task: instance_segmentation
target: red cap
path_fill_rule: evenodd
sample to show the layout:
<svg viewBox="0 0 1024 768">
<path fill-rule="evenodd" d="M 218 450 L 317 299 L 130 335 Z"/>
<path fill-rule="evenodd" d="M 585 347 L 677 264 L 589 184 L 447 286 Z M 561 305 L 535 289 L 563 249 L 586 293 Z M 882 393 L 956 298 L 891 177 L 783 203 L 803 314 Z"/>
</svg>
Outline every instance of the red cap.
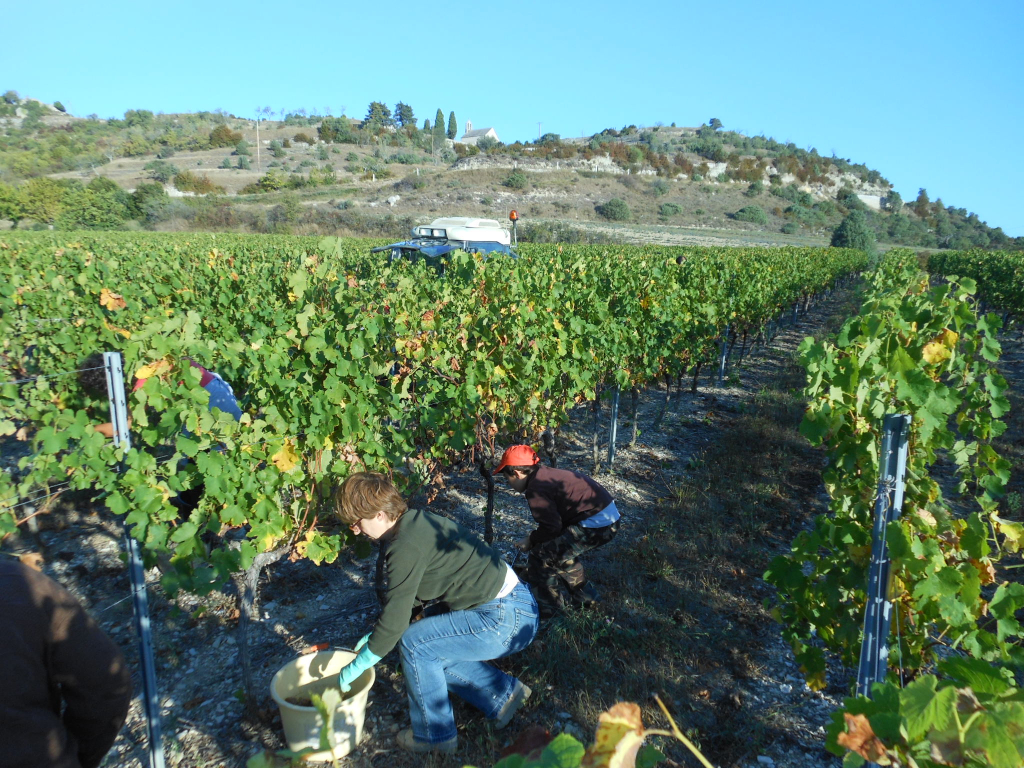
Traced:
<svg viewBox="0 0 1024 768">
<path fill-rule="evenodd" d="M 528 445 L 512 445 L 504 453 L 500 463 L 492 472 L 496 473 L 508 466 L 531 466 L 540 463 L 539 458 L 534 450 Z"/>
</svg>

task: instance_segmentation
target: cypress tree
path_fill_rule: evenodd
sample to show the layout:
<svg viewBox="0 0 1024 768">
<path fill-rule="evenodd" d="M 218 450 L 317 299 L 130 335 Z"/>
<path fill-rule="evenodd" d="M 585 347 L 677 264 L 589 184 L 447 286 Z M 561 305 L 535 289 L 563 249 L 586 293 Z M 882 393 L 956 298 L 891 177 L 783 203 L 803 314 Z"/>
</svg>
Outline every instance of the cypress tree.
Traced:
<svg viewBox="0 0 1024 768">
<path fill-rule="evenodd" d="M 451 139 L 455 139 L 457 135 L 457 123 L 454 111 L 451 111 L 449 115 L 447 127 L 447 138 Z"/>
</svg>

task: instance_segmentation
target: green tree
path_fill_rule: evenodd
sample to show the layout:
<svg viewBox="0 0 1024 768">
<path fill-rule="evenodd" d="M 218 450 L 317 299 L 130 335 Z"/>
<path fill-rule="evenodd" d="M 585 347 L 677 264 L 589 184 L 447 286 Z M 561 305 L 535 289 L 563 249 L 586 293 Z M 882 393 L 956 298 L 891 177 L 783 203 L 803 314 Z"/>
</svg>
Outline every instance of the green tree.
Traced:
<svg viewBox="0 0 1024 768">
<path fill-rule="evenodd" d="M 364 120 L 363 127 L 375 132 L 394 124 L 391 111 L 383 102 L 374 101 L 370 103 L 366 117 Z"/>
<path fill-rule="evenodd" d="M 154 120 L 154 113 L 148 110 L 129 110 L 124 113 L 124 122 L 129 127 L 148 127 Z"/>
<path fill-rule="evenodd" d="M 431 132 L 431 125 L 430 120 L 425 118 L 423 122 L 423 126 L 421 130 L 425 132 Z"/>
<path fill-rule="evenodd" d="M 111 230 L 120 228 L 129 216 L 129 209 L 119 194 L 120 190 L 115 184 L 113 190 L 103 183 L 95 186 L 91 183 L 85 188 L 68 194 L 65 199 L 63 208 L 54 223 L 56 228 L 64 230 Z M 104 179 L 109 184 L 114 184 Z"/>
<path fill-rule="evenodd" d="M 432 132 L 434 152 L 442 149 L 445 145 L 446 133 L 443 113 L 439 107 L 435 117 Z"/>
<path fill-rule="evenodd" d="M 144 182 L 139 184 L 131 195 L 131 200 L 128 206 L 128 212 L 131 218 L 142 220 L 146 219 L 148 211 L 161 204 L 164 200 L 169 198 L 163 185 L 157 182 Z"/>
<path fill-rule="evenodd" d="M 501 142 L 493 137 L 489 136 L 484 136 L 477 141 L 476 146 L 480 151 L 485 152 L 495 147 L 499 146 Z"/>
<path fill-rule="evenodd" d="M 631 219 L 632 215 L 630 210 L 626 202 L 619 198 L 612 198 L 606 203 L 595 206 L 596 212 L 603 217 L 612 221 L 623 221 Z"/>
<path fill-rule="evenodd" d="M 16 90 L 8 90 L 3 94 L 2 98 L 5 103 L 9 105 L 15 106 L 20 103 L 20 99 Z"/>
<path fill-rule="evenodd" d="M 324 118 L 317 130 L 320 140 L 330 143 L 349 143 L 353 141 L 353 138 L 350 121 L 344 116 L 338 117 L 328 117 Z"/>
<path fill-rule="evenodd" d="M 919 216 L 923 218 L 927 217 L 930 211 L 930 202 L 928 194 L 925 188 L 920 188 L 919 193 L 915 201 L 914 206 L 915 211 Z"/>
<path fill-rule="evenodd" d="M 724 126 L 721 120 L 717 118 L 710 118 L 709 125 L 712 129 L 716 131 L 720 130 Z"/>
<path fill-rule="evenodd" d="M 447 138 L 451 139 L 455 139 L 458 131 L 456 117 L 454 111 L 451 111 L 449 115 L 447 126 Z"/>
<path fill-rule="evenodd" d="M 886 208 L 893 213 L 898 213 L 902 210 L 903 204 L 902 198 L 898 192 L 893 190 L 885 197 Z"/>
<path fill-rule="evenodd" d="M 66 109 L 64 105 L 59 101 L 55 101 L 53 105 L 56 110 L 63 113 L 66 113 Z"/>
<path fill-rule="evenodd" d="M 830 245 L 834 247 L 853 248 L 870 253 L 874 253 L 875 243 L 874 234 L 868 225 L 865 213 L 860 210 L 853 210 L 846 216 L 833 232 Z"/>
<path fill-rule="evenodd" d="M 67 197 L 82 188 L 78 182 L 63 180 L 56 180 L 45 177 L 37 177 L 28 181 L 21 189 L 24 217 L 29 218 L 41 223 L 52 224 L 63 211 Z"/>
<path fill-rule="evenodd" d="M 174 165 L 163 160 L 158 159 L 145 164 L 144 169 L 150 172 L 150 178 L 161 183 L 166 183 L 172 179 L 179 171 Z"/>
<path fill-rule="evenodd" d="M 19 222 L 25 216 L 24 212 L 22 198 L 18 189 L 12 186 L 0 182 L 0 219 L 6 219 L 12 221 L 14 229 L 17 228 Z"/>
<path fill-rule="evenodd" d="M 394 118 L 397 125 L 404 128 L 409 127 L 415 127 L 416 121 L 412 107 L 402 102 L 398 102 L 395 106 L 394 113 Z"/>
</svg>

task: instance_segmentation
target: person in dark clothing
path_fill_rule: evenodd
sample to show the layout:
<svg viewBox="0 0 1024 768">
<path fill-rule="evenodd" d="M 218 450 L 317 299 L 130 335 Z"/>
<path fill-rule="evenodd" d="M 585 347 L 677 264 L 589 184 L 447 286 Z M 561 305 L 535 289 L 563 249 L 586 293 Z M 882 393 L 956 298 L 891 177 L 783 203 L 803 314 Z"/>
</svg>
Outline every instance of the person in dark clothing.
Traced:
<svg viewBox="0 0 1024 768">
<path fill-rule="evenodd" d="M 122 653 L 69 592 L 51 579 L 12 558 L 0 555 L 0 635 L 3 639 L 0 666 L 0 768 L 96 768 L 111 747 L 126 718 L 132 694 L 131 679 Z"/>
<path fill-rule="evenodd" d="M 533 587 L 543 618 L 550 618 L 564 606 L 559 586 L 564 583 L 574 604 L 588 607 L 599 600 L 596 591 L 587 581 L 579 558 L 584 553 L 612 540 L 618 531 L 620 515 L 609 492 L 593 479 L 578 472 L 543 466 L 534 450 L 526 445 L 515 445 L 506 450 L 495 472 L 503 474 L 512 489 L 524 494 L 538 528 L 515 545 L 522 551 L 530 553 L 526 578 Z"/>
<path fill-rule="evenodd" d="M 382 610 L 371 632 L 357 644 L 358 655 L 339 674 L 339 686 L 344 691 L 395 647 L 399 649 L 410 705 L 411 728 L 396 733 L 397 746 L 411 752 L 453 752 L 458 748 L 456 726 L 448 693 L 453 692 L 485 714 L 497 730 L 505 727 L 531 694 L 531 688 L 487 662 L 525 649 L 532 641 L 538 629 L 538 606 L 530 591 L 494 549 L 472 532 L 448 519 L 425 510 L 409 509 L 387 477 L 370 471 L 349 475 L 335 496 L 338 517 L 354 531 L 380 543 L 376 582 Z"/>
</svg>

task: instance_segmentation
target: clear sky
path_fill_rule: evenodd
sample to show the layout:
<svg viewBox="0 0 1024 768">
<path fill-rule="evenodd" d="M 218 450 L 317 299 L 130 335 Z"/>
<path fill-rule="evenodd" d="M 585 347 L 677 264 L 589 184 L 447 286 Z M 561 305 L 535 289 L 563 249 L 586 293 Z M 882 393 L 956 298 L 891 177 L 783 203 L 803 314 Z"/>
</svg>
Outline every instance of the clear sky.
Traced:
<svg viewBox="0 0 1024 768">
<path fill-rule="evenodd" d="M 642 4 L 541 2 L 435 4 L 402 0 L 374 3 L 186 1 L 166 5 L 110 0 L 101 3 L 39 0 L 12 4 L 3 13 L 5 31 L 0 48 L 0 87 L 49 102 L 59 100 L 75 115 L 121 116 L 128 108 L 175 112 L 221 109 L 248 117 L 259 107 L 341 112 L 362 118 L 371 100 L 410 103 L 419 121 L 455 110 L 461 131 L 467 118 L 477 127 L 494 126 L 503 142 L 536 138 L 538 129 L 571 137 L 629 124 L 697 126 L 717 116 L 726 128 L 767 136 L 863 163 L 881 172 L 909 202 L 924 186 L 932 199 L 969 210 L 1013 236 L 1024 235 L 1022 135 L 1024 123 L 1024 5 L 1020 0 L 838 3 L 735 0 L 727 3 L 650 0 Z"/>
</svg>

